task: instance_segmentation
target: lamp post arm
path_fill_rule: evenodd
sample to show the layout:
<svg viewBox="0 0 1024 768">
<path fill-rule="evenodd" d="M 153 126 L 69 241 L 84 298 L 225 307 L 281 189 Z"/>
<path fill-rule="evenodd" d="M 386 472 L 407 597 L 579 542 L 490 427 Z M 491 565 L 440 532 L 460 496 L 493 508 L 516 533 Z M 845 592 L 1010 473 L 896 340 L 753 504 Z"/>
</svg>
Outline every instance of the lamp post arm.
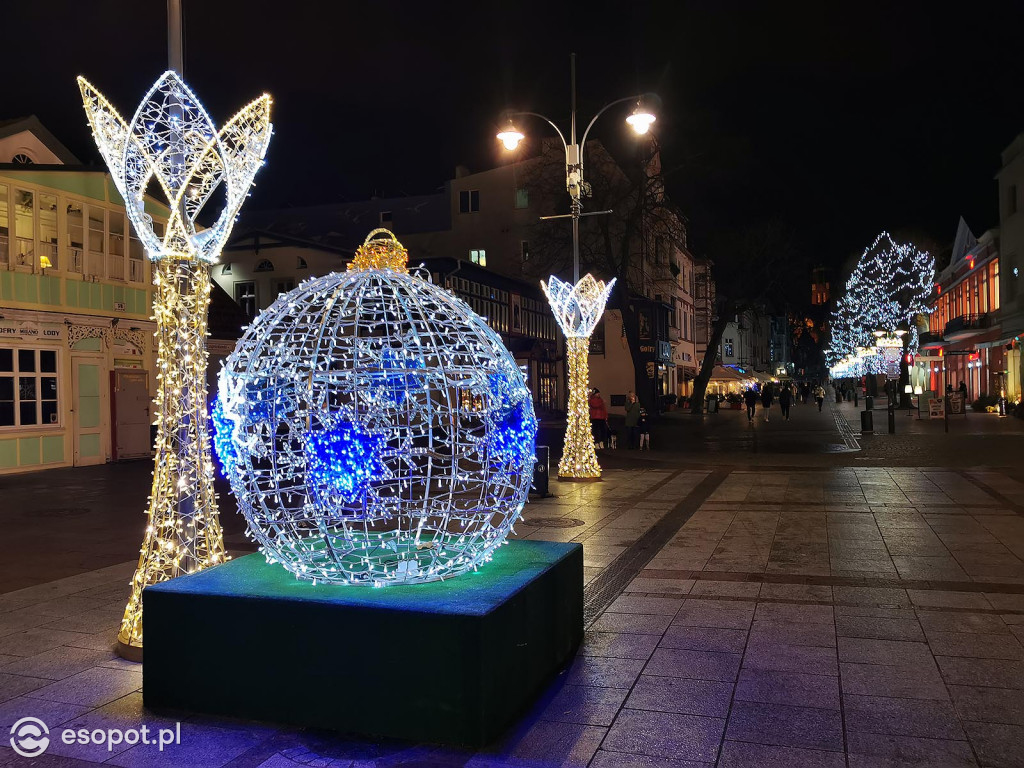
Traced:
<svg viewBox="0 0 1024 768">
<path fill-rule="evenodd" d="M 538 118 L 546 122 L 555 130 L 563 144 L 563 149 L 567 151 L 568 145 L 564 136 L 564 135 L 555 123 L 545 116 L 539 113 L 528 111 L 507 112 L 507 117 L 528 116 Z"/>
<path fill-rule="evenodd" d="M 598 111 L 591 120 L 583 134 L 583 137 L 579 145 L 580 149 L 579 155 L 580 157 L 580 172 L 582 180 L 583 168 L 583 150 L 585 146 L 589 132 L 599 117 L 610 108 L 616 105 L 627 102 L 634 101 L 650 96 L 657 98 L 656 94 L 649 92 L 622 98 L 611 102 L 607 104 Z"/>
</svg>

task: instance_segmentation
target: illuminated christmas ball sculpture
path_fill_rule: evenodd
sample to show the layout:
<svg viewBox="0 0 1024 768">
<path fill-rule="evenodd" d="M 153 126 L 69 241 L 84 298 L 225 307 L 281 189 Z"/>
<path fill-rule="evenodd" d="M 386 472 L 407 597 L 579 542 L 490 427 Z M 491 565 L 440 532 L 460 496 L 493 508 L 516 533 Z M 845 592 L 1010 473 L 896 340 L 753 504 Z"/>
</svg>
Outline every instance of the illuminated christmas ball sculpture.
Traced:
<svg viewBox="0 0 1024 768">
<path fill-rule="evenodd" d="M 528 498 L 534 459 L 536 420 L 524 375 L 498 337 L 469 306 L 444 289 L 407 270 L 407 252 L 389 231 L 377 230 L 367 238 L 348 271 L 310 280 L 280 297 L 252 323 L 223 367 L 215 410 L 215 446 L 248 525 L 264 554 L 301 578 L 321 582 L 381 586 L 439 580 L 477 568 L 505 540 Z"/>
</svg>

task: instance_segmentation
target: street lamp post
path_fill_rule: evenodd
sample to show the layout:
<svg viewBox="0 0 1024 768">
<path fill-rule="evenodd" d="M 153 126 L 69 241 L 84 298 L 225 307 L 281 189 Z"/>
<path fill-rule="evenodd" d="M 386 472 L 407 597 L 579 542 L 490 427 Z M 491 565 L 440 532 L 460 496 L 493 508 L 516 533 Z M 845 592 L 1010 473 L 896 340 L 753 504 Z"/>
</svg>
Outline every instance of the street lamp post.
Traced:
<svg viewBox="0 0 1024 768">
<path fill-rule="evenodd" d="M 590 275 L 580 278 L 579 221 L 583 216 L 609 214 L 611 210 L 583 213 L 582 197 L 591 195 L 590 186 L 583 177 L 583 149 L 590 131 L 599 117 L 611 107 L 627 102 L 635 102 L 634 110 L 626 121 L 637 134 L 646 134 L 656 118 L 645 106 L 644 101 L 650 94 L 634 95 L 610 102 L 597 112 L 587 126 L 579 143 L 576 138 L 576 93 L 575 54 L 571 54 L 571 111 L 569 141 L 552 120 L 537 112 L 511 112 L 506 114 L 506 126 L 496 135 L 507 151 L 515 150 L 525 136 L 514 124 L 513 117 L 526 116 L 538 118 L 548 123 L 561 139 L 565 153 L 566 186 L 570 196 L 570 214 L 540 217 L 544 220 L 570 218 L 572 226 L 573 281 L 570 285 L 553 276 L 542 285 L 556 319 L 566 336 L 569 365 L 569 398 L 565 444 L 559 467 L 559 477 L 568 480 L 597 480 L 601 474 L 590 429 L 588 400 L 589 382 L 588 360 L 590 335 L 603 312 L 614 278 L 607 284 L 597 281 Z"/>
</svg>

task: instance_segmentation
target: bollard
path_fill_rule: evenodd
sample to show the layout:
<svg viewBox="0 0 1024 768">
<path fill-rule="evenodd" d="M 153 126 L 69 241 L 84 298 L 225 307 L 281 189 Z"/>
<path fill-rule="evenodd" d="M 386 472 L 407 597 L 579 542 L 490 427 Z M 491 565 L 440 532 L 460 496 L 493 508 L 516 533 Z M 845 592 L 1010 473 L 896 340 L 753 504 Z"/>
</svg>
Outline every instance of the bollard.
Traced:
<svg viewBox="0 0 1024 768">
<path fill-rule="evenodd" d="M 859 390 L 855 389 L 853 393 L 853 398 L 855 406 L 855 407 L 859 407 Z"/>
<path fill-rule="evenodd" d="M 896 429 L 894 404 L 891 400 L 888 407 L 888 430 L 889 434 L 895 434 Z"/>
<path fill-rule="evenodd" d="M 874 397 L 870 395 L 866 395 L 864 399 L 865 399 L 865 409 L 869 411 L 873 410 Z"/>
<path fill-rule="evenodd" d="M 549 489 L 550 464 L 549 459 L 549 446 L 536 445 L 535 448 L 536 459 L 534 467 L 531 491 L 545 498 L 551 496 Z"/>
<path fill-rule="evenodd" d="M 869 410 L 865 410 L 861 412 L 861 430 L 862 434 L 873 433 L 873 413 Z"/>
</svg>

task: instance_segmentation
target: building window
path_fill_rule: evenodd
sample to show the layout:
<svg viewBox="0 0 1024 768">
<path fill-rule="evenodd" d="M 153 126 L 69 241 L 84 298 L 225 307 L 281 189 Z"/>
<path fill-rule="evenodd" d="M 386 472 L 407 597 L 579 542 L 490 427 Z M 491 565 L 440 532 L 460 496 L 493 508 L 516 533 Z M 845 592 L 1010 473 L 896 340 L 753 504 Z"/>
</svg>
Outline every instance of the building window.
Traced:
<svg viewBox="0 0 1024 768">
<path fill-rule="evenodd" d="M 11 162 L 14 164 L 30 165 L 35 164 L 31 157 L 24 153 L 18 153 L 13 156 Z"/>
<path fill-rule="evenodd" d="M 129 226 L 129 240 L 128 249 L 129 263 L 129 280 L 133 282 L 145 282 L 145 271 L 144 264 L 145 250 L 142 242 L 135 231 L 133 227 Z"/>
<path fill-rule="evenodd" d="M 530 259 L 530 254 L 529 241 L 523 240 L 521 243 L 521 260 L 524 262 L 528 262 Z"/>
<path fill-rule="evenodd" d="M 468 213 L 479 212 L 480 208 L 480 194 L 478 190 L 464 190 L 459 192 L 460 208 L 460 213 Z"/>
<path fill-rule="evenodd" d="M 8 187 L 5 185 L 0 185 L 0 264 L 9 264 L 9 216 Z"/>
<path fill-rule="evenodd" d="M 305 259 L 301 256 L 297 258 L 297 264 L 296 269 L 307 269 L 308 265 Z"/>
<path fill-rule="evenodd" d="M 107 277 L 115 279 L 124 280 L 124 242 L 125 234 L 124 215 L 118 212 L 110 211 L 108 215 L 109 233 L 108 252 L 108 268 Z"/>
<path fill-rule="evenodd" d="M 85 268 L 85 274 L 92 276 L 103 277 L 104 273 L 105 233 L 105 210 L 91 204 L 88 208 L 88 235 L 87 254 Z"/>
<path fill-rule="evenodd" d="M 222 265 L 221 275 L 230 275 L 232 272 L 232 262 L 227 262 Z"/>
<path fill-rule="evenodd" d="M 268 259 L 264 259 L 259 261 L 254 270 L 256 272 L 270 272 L 274 271 L 274 266 L 272 262 Z"/>
<path fill-rule="evenodd" d="M 247 317 L 251 320 L 255 317 L 258 308 L 257 304 L 256 283 L 252 281 L 241 282 L 235 283 L 235 300 Z"/>
<path fill-rule="evenodd" d="M 295 286 L 294 279 L 288 278 L 274 281 L 274 289 L 276 294 L 279 295 L 293 290 Z"/>
<path fill-rule="evenodd" d="M 59 421 L 58 397 L 57 352 L 52 350 L 0 348 L 0 428 L 42 425 L 57 425 Z"/>
<path fill-rule="evenodd" d="M 34 192 L 19 189 L 15 191 L 15 264 L 25 266 L 31 266 L 34 258 Z"/>
<path fill-rule="evenodd" d="M 482 249 L 478 250 L 470 250 L 470 259 L 473 264 L 486 267 L 487 262 L 486 259 L 486 251 Z"/>
<path fill-rule="evenodd" d="M 39 268 L 59 268 L 58 249 L 57 199 L 55 195 L 40 193 L 38 197 L 39 235 Z"/>
<path fill-rule="evenodd" d="M 392 224 L 392 211 L 388 210 L 389 211 L 381 211 L 379 214 L 379 223 L 381 226 L 388 225 Z"/>
<path fill-rule="evenodd" d="M 70 249 L 68 271 L 79 273 L 83 272 L 84 260 L 84 205 L 80 202 L 73 200 L 69 200 L 66 209 L 66 228 L 68 245 Z"/>
<path fill-rule="evenodd" d="M 515 208 L 520 209 L 524 209 L 529 207 L 529 198 L 528 189 L 524 187 L 516 188 L 515 195 Z"/>
<path fill-rule="evenodd" d="M 723 340 L 724 352 L 724 357 L 730 358 L 734 357 L 734 344 L 733 339 L 729 338 Z"/>
</svg>

